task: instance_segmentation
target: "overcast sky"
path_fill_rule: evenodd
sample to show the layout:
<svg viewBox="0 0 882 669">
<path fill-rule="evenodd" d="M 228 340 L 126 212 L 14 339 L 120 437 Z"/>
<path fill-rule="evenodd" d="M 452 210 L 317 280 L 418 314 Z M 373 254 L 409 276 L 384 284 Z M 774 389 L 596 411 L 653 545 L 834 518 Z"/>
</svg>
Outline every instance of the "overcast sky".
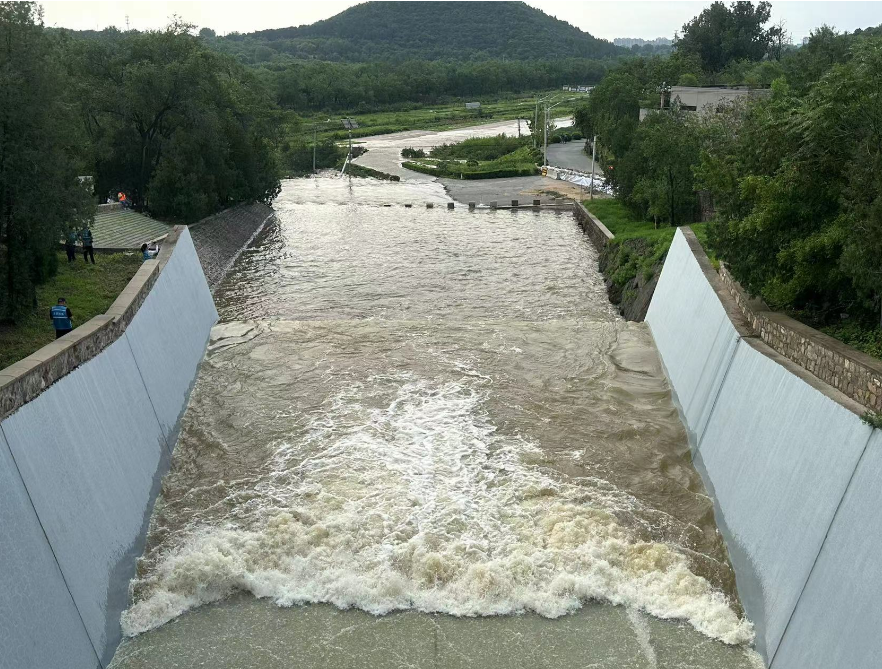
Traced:
<svg viewBox="0 0 882 669">
<path fill-rule="evenodd" d="M 174 14 L 200 27 L 207 26 L 222 34 L 306 24 L 332 16 L 357 3 L 353 1 L 327 0 L 320 2 L 288 2 L 263 0 L 235 1 L 134 1 L 130 2 L 55 0 L 43 2 L 46 25 L 82 29 L 100 29 L 111 25 L 125 29 L 127 16 L 131 28 L 140 30 L 163 27 Z M 689 1 L 596 1 L 578 2 L 559 0 L 528 1 L 529 4 L 596 36 L 611 40 L 616 37 L 671 37 L 687 21 L 709 3 Z M 784 20 L 795 41 L 799 41 L 814 28 L 824 24 L 832 25 L 840 30 L 849 30 L 882 24 L 882 2 L 826 1 L 799 1 L 773 1 L 773 21 Z"/>
</svg>

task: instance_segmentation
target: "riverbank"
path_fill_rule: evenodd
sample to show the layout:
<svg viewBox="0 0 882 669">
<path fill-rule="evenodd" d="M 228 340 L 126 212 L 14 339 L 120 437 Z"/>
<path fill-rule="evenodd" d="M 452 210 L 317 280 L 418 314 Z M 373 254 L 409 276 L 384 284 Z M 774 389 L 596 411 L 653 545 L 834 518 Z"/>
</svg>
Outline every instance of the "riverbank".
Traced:
<svg viewBox="0 0 882 669">
<path fill-rule="evenodd" d="M 656 228 L 652 222 L 639 220 L 617 199 L 596 199 L 592 201 L 582 201 L 585 208 L 602 222 L 614 236 L 601 251 L 599 261 L 601 271 L 605 279 L 610 301 L 618 307 L 620 314 L 628 320 L 643 321 L 677 228 L 668 226 Z M 698 223 L 691 226 L 696 235 L 702 242 L 706 243 L 706 224 Z"/>
<path fill-rule="evenodd" d="M 105 313 L 143 263 L 139 253 L 100 254 L 96 258 L 96 264 L 85 264 L 79 252 L 76 261 L 68 264 L 65 253 L 58 253 L 58 273 L 42 285 L 37 287 L 37 305 L 35 311 L 14 325 L 0 325 L 0 370 L 26 357 L 55 339 L 55 332 L 48 316 L 50 307 L 56 304 L 59 297 L 65 297 L 74 317 L 74 326 L 80 325 L 97 315 Z"/>
</svg>

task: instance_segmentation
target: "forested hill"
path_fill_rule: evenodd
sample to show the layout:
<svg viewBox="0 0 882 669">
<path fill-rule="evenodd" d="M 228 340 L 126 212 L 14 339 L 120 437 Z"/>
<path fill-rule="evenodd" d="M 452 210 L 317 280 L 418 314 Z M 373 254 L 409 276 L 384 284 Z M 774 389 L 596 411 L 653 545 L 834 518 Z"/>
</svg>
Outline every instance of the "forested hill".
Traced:
<svg viewBox="0 0 882 669">
<path fill-rule="evenodd" d="M 352 7 L 329 19 L 306 26 L 265 30 L 247 34 L 233 34 L 217 39 L 217 47 L 242 56 L 250 52 L 258 62 L 272 59 L 278 53 L 298 58 L 355 62 L 417 60 L 474 60 L 497 59 L 527 60 L 561 58 L 603 58 L 624 52 L 619 48 L 521 2 L 367 2 Z"/>
</svg>

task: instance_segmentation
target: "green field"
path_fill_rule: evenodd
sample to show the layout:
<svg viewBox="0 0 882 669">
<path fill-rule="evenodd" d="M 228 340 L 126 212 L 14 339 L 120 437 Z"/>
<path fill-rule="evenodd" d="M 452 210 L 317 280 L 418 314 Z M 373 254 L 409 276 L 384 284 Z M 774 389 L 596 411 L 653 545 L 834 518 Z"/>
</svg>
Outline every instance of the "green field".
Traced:
<svg viewBox="0 0 882 669">
<path fill-rule="evenodd" d="M 14 325 L 0 325 L 0 370 L 29 355 L 55 339 L 55 333 L 48 313 L 59 297 L 64 297 L 74 316 L 73 321 L 74 328 L 106 311 L 136 272 L 142 263 L 141 254 L 129 253 L 108 255 L 96 254 L 96 265 L 86 265 L 79 254 L 76 262 L 68 264 L 65 253 L 59 253 L 59 269 L 57 275 L 37 288 L 37 310 Z"/>
<path fill-rule="evenodd" d="M 456 100 L 444 104 L 423 106 L 411 105 L 382 112 L 349 115 L 360 127 L 353 131 L 353 138 L 357 138 L 410 130 L 448 130 L 462 127 L 518 118 L 533 118 L 537 97 L 544 97 L 560 93 L 556 101 L 565 101 L 553 110 L 555 117 L 570 116 L 579 102 L 588 99 L 584 94 L 564 93 L 560 91 L 545 91 L 530 95 L 505 98 Z M 304 116 L 300 134 L 311 142 L 313 122 L 319 124 L 317 135 L 319 141 L 325 139 L 344 140 L 348 138 L 348 132 L 342 128 L 341 120 L 346 114 L 335 115 L 329 118 L 328 114 L 313 114 Z M 473 101 L 482 103 L 480 114 L 475 110 L 467 110 L 464 103 Z M 523 123 L 523 134 L 529 134 L 529 128 Z"/>
</svg>

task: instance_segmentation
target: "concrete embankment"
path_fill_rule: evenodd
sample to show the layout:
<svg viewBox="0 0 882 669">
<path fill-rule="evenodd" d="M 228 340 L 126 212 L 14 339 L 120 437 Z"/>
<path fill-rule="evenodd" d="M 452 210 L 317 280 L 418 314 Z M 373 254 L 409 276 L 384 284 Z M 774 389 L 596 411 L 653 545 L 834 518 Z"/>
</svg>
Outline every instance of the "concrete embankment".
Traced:
<svg viewBox="0 0 882 669">
<path fill-rule="evenodd" d="M 119 617 L 129 600 L 128 584 L 143 546 L 147 524 L 205 346 L 217 314 L 188 229 L 178 226 L 168 237 L 157 260 L 147 260 L 105 316 L 99 316 L 59 340 L 0 373 L 0 609 L 0 666 L 18 669 L 60 667 L 79 669 L 107 666 L 120 638 Z"/>
<path fill-rule="evenodd" d="M 774 351 L 754 333 L 689 229 L 677 231 L 646 317 L 691 439 L 694 461 L 714 499 L 717 522 L 724 535 L 737 578 L 739 595 L 757 630 L 757 647 L 773 669 L 867 669 L 878 666 L 882 645 L 878 633 L 882 620 L 878 603 L 882 590 L 882 536 L 878 531 L 877 511 L 882 503 L 882 435 L 860 420 L 863 407 Z"/>
</svg>

